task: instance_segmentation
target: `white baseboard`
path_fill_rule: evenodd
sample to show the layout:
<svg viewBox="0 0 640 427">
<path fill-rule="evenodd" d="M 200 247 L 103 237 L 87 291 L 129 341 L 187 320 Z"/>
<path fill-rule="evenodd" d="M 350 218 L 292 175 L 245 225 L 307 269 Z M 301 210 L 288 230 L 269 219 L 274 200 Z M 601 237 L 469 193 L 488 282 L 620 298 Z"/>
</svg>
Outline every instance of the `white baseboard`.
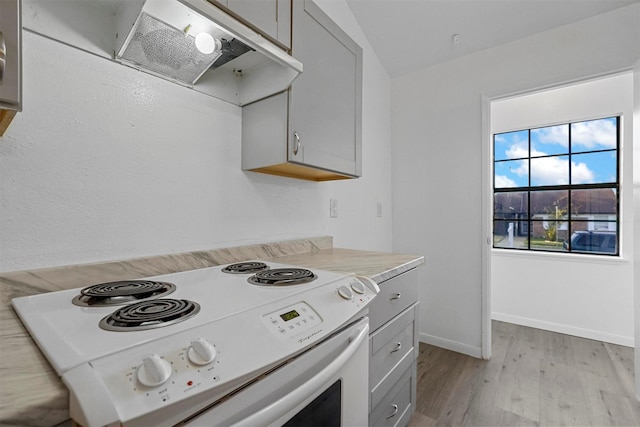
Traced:
<svg viewBox="0 0 640 427">
<path fill-rule="evenodd" d="M 477 358 L 481 358 L 482 356 L 481 348 L 458 342 L 435 336 L 429 335 L 424 333 L 420 333 L 419 338 L 420 342 L 432 345 L 449 350 L 468 355 Z"/>
<path fill-rule="evenodd" d="M 561 324 L 523 317 L 502 313 L 492 312 L 492 319 L 529 327 L 551 331 L 579 337 L 601 341 L 630 347 L 634 347 L 634 337 L 621 336 L 593 330 L 585 329 L 573 326 Z"/>
</svg>

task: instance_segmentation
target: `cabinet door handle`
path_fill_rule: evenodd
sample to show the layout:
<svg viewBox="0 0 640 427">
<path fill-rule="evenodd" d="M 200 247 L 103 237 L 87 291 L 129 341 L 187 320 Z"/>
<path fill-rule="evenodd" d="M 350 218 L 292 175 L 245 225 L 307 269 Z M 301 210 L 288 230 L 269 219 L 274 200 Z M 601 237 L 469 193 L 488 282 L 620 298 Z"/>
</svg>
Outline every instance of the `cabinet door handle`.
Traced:
<svg viewBox="0 0 640 427">
<path fill-rule="evenodd" d="M 0 84 L 2 84 L 4 71 L 5 70 L 6 52 L 6 46 L 4 36 L 2 31 L 0 31 Z"/>
<path fill-rule="evenodd" d="M 402 347 L 400 342 L 397 342 L 393 350 L 390 351 L 390 353 L 393 353 L 399 351 L 401 348 Z"/>
<path fill-rule="evenodd" d="M 297 132 L 294 132 L 295 143 L 293 153 L 295 155 L 297 155 L 300 147 L 300 138 Z"/>
<path fill-rule="evenodd" d="M 400 299 L 401 295 L 401 293 L 397 293 L 391 297 L 390 300 L 395 300 Z"/>
<path fill-rule="evenodd" d="M 386 419 L 389 419 L 394 417 L 398 412 L 399 408 L 397 404 L 392 404 L 393 412 L 392 414 L 386 417 Z"/>
</svg>

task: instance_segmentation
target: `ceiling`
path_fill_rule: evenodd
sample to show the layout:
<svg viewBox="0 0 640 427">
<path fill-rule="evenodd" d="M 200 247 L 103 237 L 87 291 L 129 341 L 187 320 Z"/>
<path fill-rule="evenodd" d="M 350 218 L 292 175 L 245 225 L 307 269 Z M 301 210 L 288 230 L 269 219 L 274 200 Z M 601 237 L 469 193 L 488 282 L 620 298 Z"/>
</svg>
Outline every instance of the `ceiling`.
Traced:
<svg viewBox="0 0 640 427">
<path fill-rule="evenodd" d="M 390 77 L 394 78 L 469 54 L 539 33 L 635 3 L 640 0 L 346 0 L 355 17 Z"/>
</svg>

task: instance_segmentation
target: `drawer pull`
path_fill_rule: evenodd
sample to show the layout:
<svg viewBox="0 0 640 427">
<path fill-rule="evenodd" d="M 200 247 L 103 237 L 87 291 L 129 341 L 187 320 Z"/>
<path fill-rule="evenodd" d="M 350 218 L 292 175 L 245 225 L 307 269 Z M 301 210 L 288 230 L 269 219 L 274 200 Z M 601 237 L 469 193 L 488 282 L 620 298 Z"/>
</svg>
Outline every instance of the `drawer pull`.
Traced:
<svg viewBox="0 0 640 427">
<path fill-rule="evenodd" d="M 390 298 L 390 300 L 395 300 L 400 299 L 401 295 L 400 293 L 396 293 L 395 295 Z"/>
<path fill-rule="evenodd" d="M 393 408 L 393 413 L 390 415 L 385 418 L 388 419 L 389 419 L 394 417 L 398 412 L 399 408 L 397 404 L 393 404 L 391 405 Z"/>
<path fill-rule="evenodd" d="M 401 348 L 402 347 L 400 342 L 397 342 L 394 348 L 390 353 L 393 353 L 399 351 Z"/>
</svg>

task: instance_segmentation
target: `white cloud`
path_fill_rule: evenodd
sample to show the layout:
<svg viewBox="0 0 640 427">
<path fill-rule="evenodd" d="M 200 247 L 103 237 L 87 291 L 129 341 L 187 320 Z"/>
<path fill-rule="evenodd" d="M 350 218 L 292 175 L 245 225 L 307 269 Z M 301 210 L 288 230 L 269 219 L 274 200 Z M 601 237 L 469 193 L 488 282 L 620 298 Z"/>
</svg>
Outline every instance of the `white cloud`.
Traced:
<svg viewBox="0 0 640 427">
<path fill-rule="evenodd" d="M 596 120 L 572 124 L 572 142 L 573 146 L 580 146 L 581 149 L 591 150 L 592 149 L 605 149 L 616 148 L 616 128 L 614 120 Z"/>
<path fill-rule="evenodd" d="M 544 158 L 532 159 L 531 163 L 532 167 L 531 173 L 532 185 L 549 185 L 568 184 L 568 160 L 565 160 L 558 157 L 548 157 Z"/>
<path fill-rule="evenodd" d="M 568 184 L 569 163 L 566 159 L 559 157 L 548 157 L 544 158 L 532 159 L 532 166 L 531 177 L 533 185 L 559 185 Z M 572 184 L 590 183 L 594 181 L 595 175 L 593 171 L 589 169 L 585 163 L 578 163 L 572 162 L 571 166 L 572 172 Z"/>
<path fill-rule="evenodd" d="M 591 171 L 585 163 L 578 163 L 572 162 L 572 184 L 576 184 L 593 183 L 595 178 L 595 175 L 593 171 Z"/>
<path fill-rule="evenodd" d="M 528 157 L 528 137 L 526 133 L 518 132 L 495 135 L 495 148 L 499 157 L 501 157 L 501 153 L 500 149 L 508 144 L 510 146 L 504 150 L 506 160 L 507 159 L 513 159 L 517 158 Z M 514 147 L 517 147 L 517 151 L 514 151 Z M 505 135 L 509 135 L 509 137 L 505 137 Z"/>
<path fill-rule="evenodd" d="M 560 145 L 563 147 L 568 147 L 568 125 L 557 125 L 559 126 L 554 126 L 531 130 L 532 140 L 537 140 L 545 144 L 555 144 Z"/>
<path fill-rule="evenodd" d="M 529 156 L 528 142 L 524 141 L 525 142 L 519 142 L 512 145 L 505 151 L 506 154 L 509 159 L 525 158 Z"/>
<path fill-rule="evenodd" d="M 509 178 L 505 176 L 501 175 L 496 175 L 495 180 L 495 187 L 498 188 L 510 188 L 517 187 L 517 186 L 516 182 Z"/>
</svg>

